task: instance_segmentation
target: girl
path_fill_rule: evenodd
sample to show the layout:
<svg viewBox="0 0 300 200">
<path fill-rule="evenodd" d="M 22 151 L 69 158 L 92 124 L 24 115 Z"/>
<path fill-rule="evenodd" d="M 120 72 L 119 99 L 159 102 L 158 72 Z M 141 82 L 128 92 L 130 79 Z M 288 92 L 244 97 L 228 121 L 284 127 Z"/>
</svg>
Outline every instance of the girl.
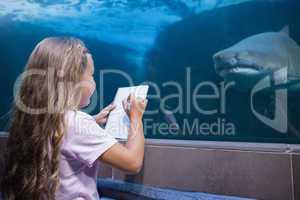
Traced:
<svg viewBox="0 0 300 200">
<path fill-rule="evenodd" d="M 146 105 L 146 101 L 137 100 L 132 94 L 123 105 L 129 117 L 131 122 L 128 140 L 125 145 L 119 143 L 99 126 L 105 123 L 108 113 L 115 107 L 110 105 L 97 115 L 92 116 L 78 110 L 88 105 L 95 88 L 95 83 L 93 78 L 94 68 L 92 56 L 88 51 L 83 42 L 74 38 L 46 38 L 37 45 L 31 54 L 26 66 L 19 90 L 15 96 L 15 103 L 11 120 L 1 188 L 2 196 L 9 200 L 29 200 L 48 199 L 69 200 L 79 199 L 94 200 L 99 199 L 96 184 L 96 178 L 100 160 L 122 170 L 138 173 L 142 165 L 144 153 L 144 138 L 142 122 L 142 116 Z"/>
</svg>

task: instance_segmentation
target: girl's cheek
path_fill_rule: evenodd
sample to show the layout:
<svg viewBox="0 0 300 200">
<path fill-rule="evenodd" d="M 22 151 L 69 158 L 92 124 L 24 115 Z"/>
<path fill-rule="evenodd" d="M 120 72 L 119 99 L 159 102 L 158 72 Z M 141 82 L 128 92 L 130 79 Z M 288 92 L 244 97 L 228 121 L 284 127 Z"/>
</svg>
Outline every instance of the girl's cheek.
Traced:
<svg viewBox="0 0 300 200">
<path fill-rule="evenodd" d="M 90 91 L 90 98 L 92 96 L 96 88 L 96 85 L 94 80 L 93 79 Z"/>
<path fill-rule="evenodd" d="M 89 84 L 85 87 L 83 89 L 82 93 L 82 97 L 80 105 L 82 107 L 86 106 L 90 104 L 90 99 L 94 92 L 96 88 L 96 85 L 94 80 L 92 80 L 90 84 Z"/>
</svg>

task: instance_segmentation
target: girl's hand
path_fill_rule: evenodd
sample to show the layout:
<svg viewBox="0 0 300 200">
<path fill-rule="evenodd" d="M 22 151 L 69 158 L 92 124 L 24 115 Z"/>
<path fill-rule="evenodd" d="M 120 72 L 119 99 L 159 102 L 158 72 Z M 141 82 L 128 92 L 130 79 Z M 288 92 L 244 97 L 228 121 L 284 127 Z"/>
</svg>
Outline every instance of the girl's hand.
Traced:
<svg viewBox="0 0 300 200">
<path fill-rule="evenodd" d="M 130 94 L 127 99 L 122 102 L 123 103 L 123 107 L 125 111 L 131 120 L 134 119 L 138 119 L 138 120 L 142 119 L 143 114 L 145 110 L 147 104 L 147 100 L 142 100 L 144 99 L 137 98 L 132 94 Z"/>
<path fill-rule="evenodd" d="M 112 104 L 109 105 L 102 110 L 97 114 L 93 116 L 97 123 L 101 126 L 105 126 L 108 116 L 111 111 L 115 109 L 116 106 Z"/>
</svg>

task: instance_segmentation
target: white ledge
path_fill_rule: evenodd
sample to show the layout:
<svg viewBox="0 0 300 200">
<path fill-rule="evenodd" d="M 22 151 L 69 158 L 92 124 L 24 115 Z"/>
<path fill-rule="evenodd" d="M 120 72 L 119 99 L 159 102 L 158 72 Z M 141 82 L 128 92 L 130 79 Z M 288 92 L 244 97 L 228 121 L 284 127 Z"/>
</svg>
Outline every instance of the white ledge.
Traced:
<svg viewBox="0 0 300 200">
<path fill-rule="evenodd" d="M 246 151 L 267 152 L 296 153 L 300 153 L 300 144 L 273 143 L 269 143 L 235 142 L 212 141 L 189 140 L 166 139 L 146 139 L 145 141 L 146 145 L 153 146 L 161 146 L 180 147 L 191 148 L 208 149 L 231 150 Z M 0 138 L 7 137 L 8 133 L 0 131 Z M 125 140 L 120 139 L 119 141 L 123 143 Z"/>
</svg>

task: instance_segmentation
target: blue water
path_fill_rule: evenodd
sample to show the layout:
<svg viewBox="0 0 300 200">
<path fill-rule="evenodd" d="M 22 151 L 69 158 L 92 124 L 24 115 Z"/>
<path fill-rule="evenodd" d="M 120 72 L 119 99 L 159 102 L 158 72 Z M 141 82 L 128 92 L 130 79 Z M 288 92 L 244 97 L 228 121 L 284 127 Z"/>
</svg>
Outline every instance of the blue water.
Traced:
<svg viewBox="0 0 300 200">
<path fill-rule="evenodd" d="M 110 43 L 124 46 L 133 50 L 135 54 L 130 57 L 139 64 L 142 60 L 143 53 L 152 46 L 158 33 L 171 24 L 202 11 L 239 3 L 249 1 L 247 0 L 206 0 L 202 1 L 192 0 L 177 0 L 173 1 L 153 0 L 140 0 L 136 1 L 118 0 L 26 0 L 16 1 L 11 0 L 0 2 L 0 16 L 12 15 L 12 20 L 18 22 L 24 22 L 37 26 L 57 31 L 61 33 L 75 34 L 85 38 L 91 38 Z"/>
<path fill-rule="evenodd" d="M 13 100 L 12 90 L 15 79 L 22 71 L 29 55 L 35 45 L 46 36 L 76 36 L 84 41 L 92 53 L 95 61 L 96 73 L 95 77 L 99 91 L 100 86 L 98 72 L 102 69 L 119 69 L 131 75 L 135 84 L 148 80 L 152 81 L 158 84 L 164 97 L 176 89 L 162 86 L 163 82 L 177 80 L 183 87 L 187 84 L 184 75 L 187 69 L 191 70 L 192 77 L 191 87 L 195 86 L 199 81 L 209 81 L 218 85 L 222 80 L 215 72 L 213 67 L 212 56 L 215 52 L 230 46 L 249 36 L 266 31 L 277 31 L 289 24 L 291 37 L 300 45 L 300 24 L 296 19 L 300 17 L 299 6 L 292 1 L 274 0 L 259 1 L 239 0 L 176 0 L 172 1 L 162 0 L 138 0 L 134 1 L 118 0 L 10 0 L 0 2 L 0 66 L 3 71 L 0 75 L 2 96 L 0 100 L 0 130 L 6 129 L 8 120 L 10 106 Z M 192 108 L 190 113 L 177 111 L 173 113 L 180 126 L 184 127 L 182 118 L 191 121 L 198 119 L 202 123 L 226 125 L 229 121 L 235 125 L 235 135 L 175 134 L 160 134 L 154 128 L 147 130 L 147 137 L 154 138 L 241 141 L 276 142 L 300 143 L 300 136 L 297 131 L 300 127 L 297 122 L 298 114 L 300 110 L 298 93 L 289 94 L 289 123 L 295 128 L 287 133 L 280 133 L 260 122 L 251 112 L 249 105 L 249 93 L 231 89 L 228 94 L 226 114 L 218 113 L 214 115 L 202 115 Z M 111 76 L 105 79 L 104 92 L 105 96 L 103 104 L 111 102 L 118 87 L 128 85 L 127 81 L 117 76 Z M 261 109 L 268 107 L 272 110 L 272 94 L 259 96 L 258 105 Z M 165 115 L 161 112 L 154 116 L 145 116 L 145 118 L 152 119 L 156 122 L 165 122 Z M 208 109 L 218 107 L 219 101 L 211 101 L 203 104 L 203 108 Z M 166 102 L 169 109 L 175 108 L 178 102 L 172 99 Z M 100 108 L 100 100 L 95 97 L 97 107 L 88 111 L 95 114 Z M 149 108 L 158 107 L 161 101 L 152 100 L 149 104 Z M 183 99 L 183 104 L 187 104 L 188 99 Z M 184 97 L 188 91 L 183 90 Z"/>
</svg>

